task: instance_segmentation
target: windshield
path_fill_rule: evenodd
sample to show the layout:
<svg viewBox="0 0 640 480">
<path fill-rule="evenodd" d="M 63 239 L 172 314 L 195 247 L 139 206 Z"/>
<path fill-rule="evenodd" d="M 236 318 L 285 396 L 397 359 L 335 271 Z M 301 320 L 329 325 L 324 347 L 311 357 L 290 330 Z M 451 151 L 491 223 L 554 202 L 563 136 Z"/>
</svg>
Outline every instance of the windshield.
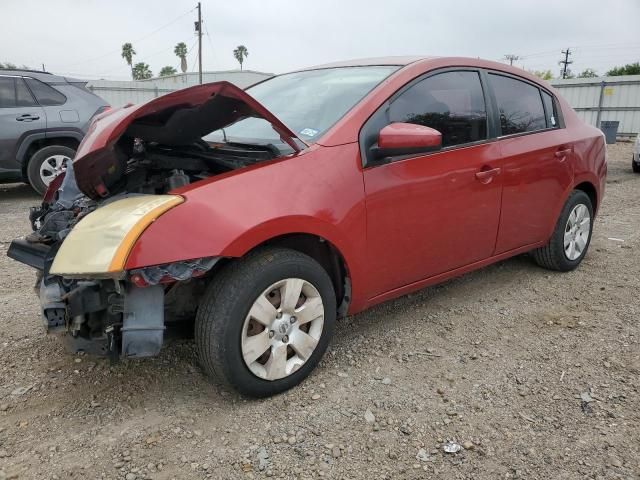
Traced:
<svg viewBox="0 0 640 480">
<path fill-rule="evenodd" d="M 347 67 L 304 71 L 277 76 L 247 89 L 248 93 L 269 110 L 302 140 L 311 143 L 335 123 L 382 80 L 399 68 L 395 66 L 367 66 L 365 67 Z M 267 120 L 255 118 L 246 118 L 230 126 L 207 135 L 203 140 L 259 144 L 271 144 L 283 150 L 288 150 Z"/>
</svg>

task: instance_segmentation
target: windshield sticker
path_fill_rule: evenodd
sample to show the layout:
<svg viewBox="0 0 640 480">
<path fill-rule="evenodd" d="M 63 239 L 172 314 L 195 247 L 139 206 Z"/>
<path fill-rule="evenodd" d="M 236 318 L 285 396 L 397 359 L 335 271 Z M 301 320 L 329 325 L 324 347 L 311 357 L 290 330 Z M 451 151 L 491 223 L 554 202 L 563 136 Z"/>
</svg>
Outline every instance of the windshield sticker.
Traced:
<svg viewBox="0 0 640 480">
<path fill-rule="evenodd" d="M 306 128 L 302 130 L 301 129 L 300 134 L 310 137 L 312 137 L 318 134 L 318 130 L 311 128 Z"/>
</svg>

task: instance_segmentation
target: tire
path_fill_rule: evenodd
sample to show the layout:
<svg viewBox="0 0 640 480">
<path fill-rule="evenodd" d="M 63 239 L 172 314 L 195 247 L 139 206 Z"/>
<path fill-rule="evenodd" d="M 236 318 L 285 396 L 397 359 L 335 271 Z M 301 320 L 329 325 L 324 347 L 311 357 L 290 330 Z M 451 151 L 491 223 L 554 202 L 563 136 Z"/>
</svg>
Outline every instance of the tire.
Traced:
<svg viewBox="0 0 640 480">
<path fill-rule="evenodd" d="M 640 163 L 636 163 L 632 158 L 632 169 L 634 173 L 640 173 Z"/>
<path fill-rule="evenodd" d="M 547 245 L 533 251 L 532 254 L 537 264 L 547 269 L 566 272 L 574 269 L 579 265 L 586 254 L 591 240 L 593 225 L 593 208 L 592 203 L 588 195 L 584 191 L 574 190 L 569 196 L 561 212 L 552 235 Z M 568 227 L 569 218 L 573 211 L 581 205 L 586 207 L 589 216 L 588 235 L 583 248 L 575 258 L 570 258 L 565 250 L 565 232 Z M 576 248 L 573 251 L 574 255 L 578 253 Z"/>
<path fill-rule="evenodd" d="M 254 397 L 265 397 L 285 391 L 300 383 L 315 367 L 324 353 L 334 332 L 336 316 L 336 299 L 332 282 L 325 270 L 312 258 L 297 251 L 279 248 L 265 248 L 250 254 L 246 257 L 228 265 L 213 278 L 202 299 L 196 316 L 195 339 L 199 360 L 207 375 L 221 383 L 234 388 L 241 393 Z M 282 378 L 263 379 L 256 372 L 267 374 L 270 360 L 274 365 L 276 356 L 274 348 L 283 348 L 284 364 L 287 368 L 302 359 L 294 348 L 299 334 L 291 330 L 290 344 L 288 338 L 278 336 L 290 321 L 293 329 L 309 328 L 307 336 L 315 335 L 317 339 L 314 349 L 307 352 L 306 361 Z M 313 299 L 317 304 L 319 298 L 324 309 L 323 324 L 320 316 L 309 322 L 298 326 L 294 325 L 295 318 L 288 317 L 282 290 L 272 289 L 275 284 L 288 281 L 303 282 L 303 290 L 294 303 L 300 309 Z M 279 301 L 268 299 L 275 291 L 282 300 L 277 309 L 284 312 L 268 327 L 256 322 L 249 313 L 259 300 Z M 253 322 L 262 330 L 259 335 L 267 334 L 269 346 L 257 360 L 245 360 L 243 353 L 248 337 L 249 328 L 254 329 Z M 272 338 L 275 329 L 281 331 Z M 249 352 L 259 352 L 259 347 Z"/>
<path fill-rule="evenodd" d="M 60 169 L 52 167 L 47 170 L 52 173 L 50 176 L 44 177 L 41 173 L 41 168 L 46 161 L 50 158 L 54 162 L 66 156 L 70 161 L 75 156 L 75 151 L 69 147 L 54 145 L 45 147 L 35 152 L 29 160 L 27 167 L 27 178 L 29 183 L 35 191 L 42 195 L 46 192 L 49 183 L 60 173 Z"/>
</svg>

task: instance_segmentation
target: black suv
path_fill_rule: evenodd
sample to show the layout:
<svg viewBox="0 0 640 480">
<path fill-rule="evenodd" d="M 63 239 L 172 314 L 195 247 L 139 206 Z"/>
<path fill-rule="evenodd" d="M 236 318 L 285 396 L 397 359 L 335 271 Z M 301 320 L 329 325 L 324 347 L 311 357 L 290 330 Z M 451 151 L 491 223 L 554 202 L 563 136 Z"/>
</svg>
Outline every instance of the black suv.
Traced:
<svg viewBox="0 0 640 480">
<path fill-rule="evenodd" d="M 105 101 L 86 88 L 86 81 L 58 76 L 43 72 L 24 70 L 0 70 L 0 181 L 26 181 L 41 195 L 48 185 L 65 167 L 67 161 L 72 158 L 85 133 L 91 118 L 109 107 Z"/>
</svg>

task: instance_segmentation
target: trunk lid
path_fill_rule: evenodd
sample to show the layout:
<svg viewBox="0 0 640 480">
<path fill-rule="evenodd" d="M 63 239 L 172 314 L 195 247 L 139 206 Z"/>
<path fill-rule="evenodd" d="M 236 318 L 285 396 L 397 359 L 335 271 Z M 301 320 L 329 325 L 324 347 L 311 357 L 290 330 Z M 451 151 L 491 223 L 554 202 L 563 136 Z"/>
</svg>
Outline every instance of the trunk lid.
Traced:
<svg viewBox="0 0 640 480">
<path fill-rule="evenodd" d="M 305 143 L 265 107 L 243 90 L 228 82 L 222 81 L 188 88 L 171 93 L 138 105 L 129 105 L 96 116 L 78 150 L 73 165 L 79 189 L 90 198 L 97 199 L 108 195 L 109 178 L 121 172 L 123 163 L 122 154 L 116 151 L 115 145 L 121 137 L 126 136 L 169 146 L 182 146 L 191 144 L 210 132 L 227 127 L 240 120 L 249 117 L 261 118 L 269 122 L 284 142 L 297 153 L 306 147 Z"/>
</svg>

